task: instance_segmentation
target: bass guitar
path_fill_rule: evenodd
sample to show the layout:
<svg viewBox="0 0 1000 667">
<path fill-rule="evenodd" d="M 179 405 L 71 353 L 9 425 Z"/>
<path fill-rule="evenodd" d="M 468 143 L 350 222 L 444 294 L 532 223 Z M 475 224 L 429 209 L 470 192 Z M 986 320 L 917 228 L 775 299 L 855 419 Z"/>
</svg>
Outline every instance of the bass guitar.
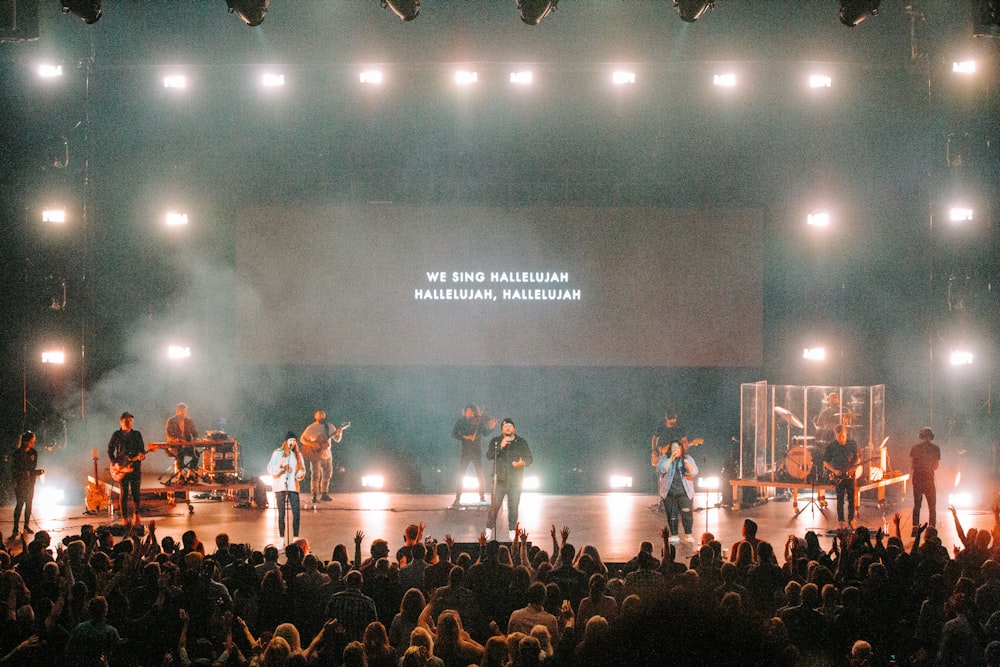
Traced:
<svg viewBox="0 0 1000 667">
<path fill-rule="evenodd" d="M 124 476 L 135 471 L 132 464 L 145 458 L 145 454 L 141 453 L 133 457 L 127 457 L 124 463 L 116 461 L 112 461 L 109 468 L 110 474 L 113 480 L 117 482 L 122 480 Z"/>
<path fill-rule="evenodd" d="M 98 449 L 93 449 L 92 454 L 94 469 L 93 481 L 87 485 L 86 492 L 86 509 L 88 513 L 95 514 L 103 511 L 109 506 L 110 498 L 107 489 L 98 476 Z"/>
<path fill-rule="evenodd" d="M 334 444 L 334 437 L 337 431 L 342 432 L 351 426 L 351 422 L 347 421 L 340 424 L 340 426 L 326 439 L 325 443 L 323 441 L 311 442 L 304 440 L 300 441 L 300 449 L 305 459 L 310 462 L 315 461 L 324 447 L 324 443 L 328 448 Z"/>
</svg>

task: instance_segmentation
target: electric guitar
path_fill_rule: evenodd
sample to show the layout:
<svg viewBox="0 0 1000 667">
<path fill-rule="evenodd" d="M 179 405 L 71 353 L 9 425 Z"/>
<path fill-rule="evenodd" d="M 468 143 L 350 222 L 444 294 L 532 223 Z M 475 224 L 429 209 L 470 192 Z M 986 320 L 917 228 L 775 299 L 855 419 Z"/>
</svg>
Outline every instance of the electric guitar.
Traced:
<svg viewBox="0 0 1000 667">
<path fill-rule="evenodd" d="M 95 448 L 92 453 L 94 468 L 93 482 L 88 483 L 86 491 L 86 508 L 89 513 L 98 513 L 104 510 L 108 505 L 110 500 L 108 491 L 98 476 L 98 452 Z"/>
<path fill-rule="evenodd" d="M 112 479 L 117 482 L 122 480 L 128 474 L 134 471 L 133 463 L 141 460 L 145 458 L 145 454 L 141 453 L 133 457 L 127 457 L 124 464 L 117 461 L 112 461 L 109 468 Z"/>
<path fill-rule="evenodd" d="M 316 460 L 323 448 L 323 443 L 310 442 L 303 440 L 300 443 L 300 449 L 304 458 L 311 462 Z M 326 441 L 326 445 L 330 447 L 334 444 L 334 436 L 338 430 L 342 432 L 351 426 L 351 422 L 347 421 L 340 424 Z"/>
</svg>

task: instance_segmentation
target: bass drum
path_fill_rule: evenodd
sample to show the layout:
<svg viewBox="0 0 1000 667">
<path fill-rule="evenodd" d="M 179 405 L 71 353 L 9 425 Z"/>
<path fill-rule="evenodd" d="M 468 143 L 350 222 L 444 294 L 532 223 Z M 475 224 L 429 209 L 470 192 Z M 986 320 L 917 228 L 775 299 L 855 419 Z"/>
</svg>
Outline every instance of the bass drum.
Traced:
<svg viewBox="0 0 1000 667">
<path fill-rule="evenodd" d="M 794 479 L 802 481 L 806 481 L 813 469 L 813 461 L 812 454 L 806 446 L 800 445 L 789 450 L 786 456 L 785 463 L 785 471 Z"/>
</svg>

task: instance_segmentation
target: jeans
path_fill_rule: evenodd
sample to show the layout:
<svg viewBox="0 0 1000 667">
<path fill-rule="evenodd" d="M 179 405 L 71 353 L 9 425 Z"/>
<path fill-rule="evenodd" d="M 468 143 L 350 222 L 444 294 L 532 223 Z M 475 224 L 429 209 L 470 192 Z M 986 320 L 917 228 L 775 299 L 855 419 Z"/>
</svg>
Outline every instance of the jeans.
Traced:
<svg viewBox="0 0 1000 667">
<path fill-rule="evenodd" d="M 292 513 L 292 531 L 293 537 L 299 537 L 300 517 L 300 501 L 298 492 L 290 491 L 277 491 L 275 494 L 278 512 L 279 534 L 283 539 L 285 536 L 286 514 L 286 502 Z"/>
<path fill-rule="evenodd" d="M 685 494 L 669 494 L 662 499 L 663 507 L 668 519 L 668 524 L 671 534 L 675 536 L 679 535 L 678 530 L 678 520 L 679 518 L 686 535 L 691 535 L 693 530 L 693 500 Z"/>
</svg>

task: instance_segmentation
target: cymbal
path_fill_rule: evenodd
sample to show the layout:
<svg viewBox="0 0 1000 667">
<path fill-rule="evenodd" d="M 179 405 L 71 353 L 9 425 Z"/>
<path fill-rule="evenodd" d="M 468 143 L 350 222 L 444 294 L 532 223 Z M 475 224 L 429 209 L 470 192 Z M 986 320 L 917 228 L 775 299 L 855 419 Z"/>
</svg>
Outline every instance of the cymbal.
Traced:
<svg viewBox="0 0 1000 667">
<path fill-rule="evenodd" d="M 773 410 L 779 416 L 788 423 L 797 428 L 804 428 L 804 424 L 789 410 L 780 406 L 775 406 Z"/>
</svg>

